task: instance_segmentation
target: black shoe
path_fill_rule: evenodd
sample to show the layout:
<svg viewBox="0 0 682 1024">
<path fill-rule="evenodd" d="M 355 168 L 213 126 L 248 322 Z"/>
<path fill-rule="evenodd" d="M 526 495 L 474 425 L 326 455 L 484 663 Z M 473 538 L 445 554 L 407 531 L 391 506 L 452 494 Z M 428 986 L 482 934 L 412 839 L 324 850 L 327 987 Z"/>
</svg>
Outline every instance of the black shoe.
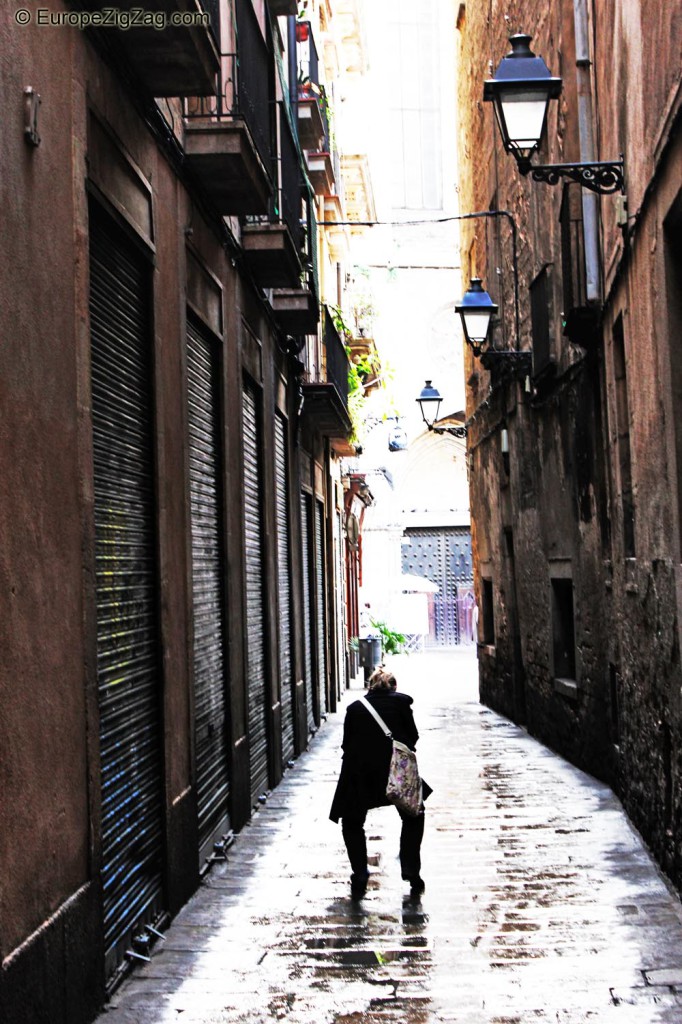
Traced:
<svg viewBox="0 0 682 1024">
<path fill-rule="evenodd" d="M 366 893 L 369 875 L 367 871 L 361 875 L 351 874 L 351 898 L 355 900 L 359 900 L 363 898 Z"/>
<path fill-rule="evenodd" d="M 409 879 L 410 883 L 410 895 L 413 897 L 421 896 L 425 890 L 425 882 L 420 876 L 416 876 Z"/>
</svg>

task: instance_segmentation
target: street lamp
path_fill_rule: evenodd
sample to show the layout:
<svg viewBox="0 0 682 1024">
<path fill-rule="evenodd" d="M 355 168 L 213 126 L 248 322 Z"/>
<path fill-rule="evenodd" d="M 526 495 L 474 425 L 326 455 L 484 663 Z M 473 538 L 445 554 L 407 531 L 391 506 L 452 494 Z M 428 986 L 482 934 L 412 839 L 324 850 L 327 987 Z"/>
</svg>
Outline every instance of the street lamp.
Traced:
<svg viewBox="0 0 682 1024">
<path fill-rule="evenodd" d="M 517 34 L 510 37 L 512 49 L 501 61 L 493 78 L 484 82 L 484 100 L 493 103 L 504 146 L 515 157 L 521 174 L 526 176 L 530 171 L 532 179 L 554 185 L 562 178 L 567 178 L 600 195 L 624 190 L 624 161 L 593 162 L 546 165 L 532 165 L 531 158 L 540 145 L 545 126 L 549 100 L 559 98 L 563 80 L 552 76 L 544 60 L 530 50 L 531 35 Z"/>
<path fill-rule="evenodd" d="M 432 384 L 431 380 L 426 380 L 424 387 L 416 400 L 419 404 L 423 419 L 428 430 L 440 434 L 449 434 L 455 437 L 462 438 L 467 437 L 467 430 L 466 426 L 455 427 L 451 426 L 437 426 L 436 423 L 442 398 L 437 389 Z"/>
<path fill-rule="evenodd" d="M 483 350 L 487 344 L 492 322 L 498 311 L 498 307 L 492 300 L 489 294 L 482 288 L 481 278 L 472 278 L 468 289 L 461 301 L 455 306 L 455 310 L 461 317 L 465 339 L 472 349 L 476 356 L 480 356 Z"/>
<path fill-rule="evenodd" d="M 527 379 L 532 371 L 532 352 L 515 349 L 496 349 L 492 344 L 492 330 L 497 322 L 495 318 L 498 308 L 482 285 L 480 278 L 472 278 L 469 288 L 459 303 L 455 305 L 455 310 L 461 317 L 465 339 L 472 349 L 475 356 L 479 357 L 482 364 L 488 371 L 494 371 L 499 379 Z"/>
</svg>

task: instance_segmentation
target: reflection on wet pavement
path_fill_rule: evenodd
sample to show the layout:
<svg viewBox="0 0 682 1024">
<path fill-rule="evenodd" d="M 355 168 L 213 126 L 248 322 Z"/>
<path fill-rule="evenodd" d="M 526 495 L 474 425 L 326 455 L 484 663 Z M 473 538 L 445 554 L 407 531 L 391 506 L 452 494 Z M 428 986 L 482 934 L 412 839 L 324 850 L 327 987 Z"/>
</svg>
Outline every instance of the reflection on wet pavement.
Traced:
<svg viewBox="0 0 682 1024">
<path fill-rule="evenodd" d="M 427 892 L 416 902 L 406 894 L 397 858 L 400 819 L 391 807 L 371 812 L 367 822 L 371 877 L 366 898 L 357 904 L 349 899 L 348 870 L 339 828 L 326 818 L 338 769 L 342 713 L 332 717 L 230 850 L 227 862 L 214 866 L 195 898 L 182 910 L 147 964 L 118 990 L 100 1024 L 230 1024 L 284 1020 L 296 1024 L 371 1024 L 443 1022 L 494 1024 L 617 1022 L 644 1024 L 682 1022 L 682 917 L 677 899 L 669 891 L 610 791 L 530 739 L 522 730 L 477 704 L 476 662 L 459 652 L 394 660 L 400 687 L 414 695 L 422 772 L 436 791 L 429 801 L 423 855 Z"/>
</svg>

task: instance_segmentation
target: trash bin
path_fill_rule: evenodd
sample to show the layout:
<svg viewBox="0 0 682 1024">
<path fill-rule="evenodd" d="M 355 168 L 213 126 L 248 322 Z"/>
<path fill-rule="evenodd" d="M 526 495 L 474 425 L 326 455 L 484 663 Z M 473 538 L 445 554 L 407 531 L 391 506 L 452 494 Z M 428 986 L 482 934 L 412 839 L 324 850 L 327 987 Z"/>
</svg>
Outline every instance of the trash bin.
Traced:
<svg viewBox="0 0 682 1024">
<path fill-rule="evenodd" d="M 358 644 L 360 665 L 364 670 L 364 676 L 366 682 L 374 670 L 380 663 L 381 659 L 381 637 L 366 637 L 359 639 Z"/>
</svg>

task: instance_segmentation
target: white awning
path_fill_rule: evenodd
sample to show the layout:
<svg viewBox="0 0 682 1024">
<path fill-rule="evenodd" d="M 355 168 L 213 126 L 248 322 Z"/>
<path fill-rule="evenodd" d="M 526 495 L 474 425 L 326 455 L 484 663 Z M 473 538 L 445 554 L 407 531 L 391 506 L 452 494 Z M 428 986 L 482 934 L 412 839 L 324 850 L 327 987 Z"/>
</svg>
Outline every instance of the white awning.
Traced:
<svg viewBox="0 0 682 1024">
<path fill-rule="evenodd" d="M 402 592 L 438 593 L 441 590 L 439 586 L 427 578 L 411 574 L 402 574 L 400 578 Z"/>
</svg>

